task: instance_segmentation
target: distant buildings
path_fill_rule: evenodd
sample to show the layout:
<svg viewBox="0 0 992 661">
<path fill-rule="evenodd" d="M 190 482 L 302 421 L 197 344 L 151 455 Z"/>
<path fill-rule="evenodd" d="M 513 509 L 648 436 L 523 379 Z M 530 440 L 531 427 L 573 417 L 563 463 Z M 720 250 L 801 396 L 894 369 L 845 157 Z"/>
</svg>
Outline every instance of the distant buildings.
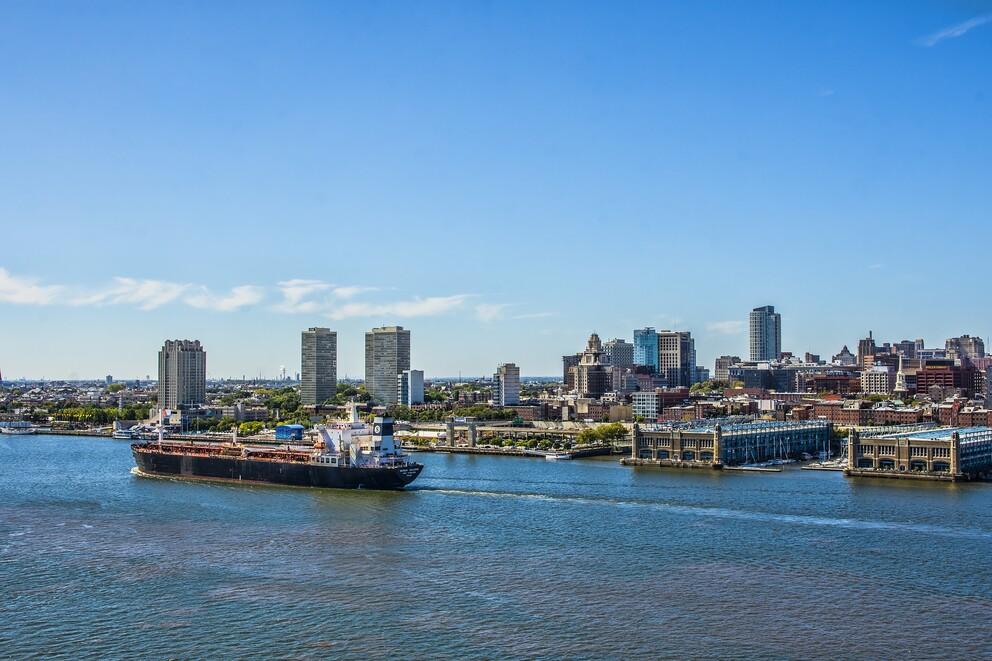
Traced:
<svg viewBox="0 0 992 661">
<path fill-rule="evenodd" d="M 832 356 L 831 361 L 833 364 L 841 366 L 855 366 L 858 361 L 856 356 L 848 349 L 847 345 L 844 345 L 842 349 L 839 353 Z"/>
<path fill-rule="evenodd" d="M 375 403 L 388 405 L 397 403 L 398 399 L 397 379 L 403 371 L 410 370 L 411 340 L 410 331 L 400 326 L 377 327 L 365 333 L 365 387 Z"/>
<path fill-rule="evenodd" d="M 337 383 L 337 338 L 336 333 L 327 328 L 313 327 L 301 332 L 301 404 L 314 406 L 322 404 L 335 396 Z"/>
<path fill-rule="evenodd" d="M 664 330 L 657 333 L 658 343 L 658 371 L 666 380 L 668 387 L 689 387 L 693 384 L 696 362 L 694 342 L 689 331 L 674 331 Z"/>
<path fill-rule="evenodd" d="M 576 373 L 574 368 L 578 365 L 581 354 L 567 354 L 562 357 L 563 367 L 563 375 L 564 391 L 569 392 L 574 391 L 576 386 L 575 377 Z"/>
<path fill-rule="evenodd" d="M 174 410 L 189 406 L 206 403 L 206 365 L 205 352 L 198 340 L 166 340 L 158 355 L 159 370 L 158 379 L 158 408 Z"/>
<path fill-rule="evenodd" d="M 424 403 L 424 372 L 420 370 L 406 369 L 397 376 L 397 403 L 406 406 L 411 406 Z"/>
<path fill-rule="evenodd" d="M 951 338 L 947 339 L 945 343 L 945 349 L 947 357 L 953 359 L 963 359 L 970 360 L 985 357 L 985 349 L 983 340 L 978 337 L 973 337 L 967 334 L 959 337 Z"/>
<path fill-rule="evenodd" d="M 513 363 L 505 363 L 498 366 L 494 375 L 493 402 L 494 406 L 512 406 L 519 405 L 520 401 L 520 368 Z"/>
<path fill-rule="evenodd" d="M 617 338 L 607 341 L 603 346 L 603 352 L 607 362 L 614 367 L 624 369 L 633 367 L 635 361 L 634 356 L 635 352 L 634 345 L 622 339 Z"/>
<path fill-rule="evenodd" d="M 887 395 L 893 392 L 895 386 L 896 376 L 895 372 L 891 367 L 883 365 L 873 365 L 872 367 L 864 369 L 861 373 L 861 389 L 864 394 L 880 394 Z"/>
<path fill-rule="evenodd" d="M 859 339 L 857 353 L 857 366 L 864 367 L 867 360 L 867 356 L 874 356 L 876 352 L 876 346 L 873 338 L 872 331 L 869 331 L 868 337 L 860 340 Z"/>
<path fill-rule="evenodd" d="M 725 355 L 717 358 L 715 362 L 714 379 L 720 381 L 729 381 L 729 373 L 728 371 L 731 366 L 741 363 L 741 357 Z"/>
<path fill-rule="evenodd" d="M 592 333 L 588 341 L 586 350 L 580 355 L 578 363 L 574 368 L 575 372 L 575 389 L 580 397 L 597 398 L 610 391 L 612 386 L 612 375 L 608 365 L 603 360 L 603 351 L 601 341 L 597 333 Z"/>
<path fill-rule="evenodd" d="M 752 361 L 776 360 L 781 352 L 781 315 L 775 312 L 774 306 L 764 306 L 753 309 L 749 317 L 750 357 Z"/>
<path fill-rule="evenodd" d="M 659 370 L 658 349 L 658 337 L 654 328 L 647 327 L 642 329 L 633 330 L 634 345 L 633 343 L 634 351 L 633 361 L 635 365 L 650 367 L 656 374 Z"/>
</svg>

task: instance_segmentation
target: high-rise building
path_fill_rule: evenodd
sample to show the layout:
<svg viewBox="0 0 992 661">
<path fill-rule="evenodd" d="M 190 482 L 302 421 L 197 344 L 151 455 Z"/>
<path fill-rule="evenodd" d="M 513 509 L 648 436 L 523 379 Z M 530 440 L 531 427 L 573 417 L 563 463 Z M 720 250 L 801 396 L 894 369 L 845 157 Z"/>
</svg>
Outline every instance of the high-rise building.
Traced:
<svg viewBox="0 0 992 661">
<path fill-rule="evenodd" d="M 604 356 L 611 366 L 622 368 L 631 368 L 634 364 L 634 345 L 618 338 L 607 341 L 603 346 Z"/>
<path fill-rule="evenodd" d="M 575 389 L 575 367 L 578 365 L 581 354 L 569 354 L 562 357 L 563 367 L 563 376 L 564 390 L 569 393 Z"/>
<path fill-rule="evenodd" d="M 872 331 L 869 331 L 868 337 L 859 340 L 857 354 L 857 365 L 860 367 L 864 367 L 866 362 L 866 357 L 875 355 L 877 348 L 874 341 Z"/>
<path fill-rule="evenodd" d="M 728 371 L 731 366 L 741 363 L 741 357 L 725 355 L 719 357 L 715 360 L 714 379 L 720 381 L 729 381 L 729 373 Z"/>
<path fill-rule="evenodd" d="M 158 355 L 159 370 L 158 379 L 158 408 L 173 410 L 204 403 L 206 398 L 206 365 L 205 352 L 198 340 L 166 340 Z"/>
<path fill-rule="evenodd" d="M 424 403 L 424 372 L 421 370 L 405 370 L 397 376 L 397 400 L 400 405 L 411 406 Z"/>
<path fill-rule="evenodd" d="M 603 353 L 601 340 L 597 334 L 593 333 L 588 340 L 586 350 L 581 354 L 577 365 L 573 369 L 575 373 L 575 389 L 580 397 L 597 398 L 610 391 L 612 384 L 612 376 L 609 366 L 603 363 Z"/>
<path fill-rule="evenodd" d="M 893 343 L 891 350 L 907 359 L 916 359 L 916 351 L 917 345 L 915 341 L 903 340 L 902 341 Z"/>
<path fill-rule="evenodd" d="M 513 363 L 505 363 L 498 366 L 494 375 L 493 402 L 494 406 L 510 406 L 519 405 L 520 401 L 520 368 Z"/>
<path fill-rule="evenodd" d="M 327 328 L 313 327 L 302 332 L 301 341 L 301 404 L 306 405 L 319 405 L 334 397 L 336 393 L 337 348 L 336 333 Z"/>
<path fill-rule="evenodd" d="M 634 344 L 634 354 L 633 361 L 635 365 L 646 366 L 650 368 L 657 374 L 659 368 L 658 351 L 658 337 L 654 328 L 648 327 L 641 329 L 637 329 L 633 331 Z"/>
<path fill-rule="evenodd" d="M 775 312 L 774 306 L 762 306 L 752 310 L 749 317 L 750 355 L 752 361 L 776 360 L 781 352 L 781 315 Z"/>
<path fill-rule="evenodd" d="M 410 370 L 410 351 L 411 345 L 410 332 L 401 326 L 377 327 L 365 333 L 365 386 L 368 393 L 377 404 L 397 404 L 397 378 L 405 370 Z"/>
<path fill-rule="evenodd" d="M 979 337 L 973 337 L 967 334 L 959 337 L 946 339 L 945 348 L 948 358 L 971 360 L 984 357 L 985 353 L 984 341 Z"/>
<path fill-rule="evenodd" d="M 657 333 L 658 341 L 658 373 L 665 377 L 668 387 L 688 387 L 692 385 L 694 377 L 696 361 L 694 342 L 689 331 L 674 331 L 664 330 Z"/>
</svg>

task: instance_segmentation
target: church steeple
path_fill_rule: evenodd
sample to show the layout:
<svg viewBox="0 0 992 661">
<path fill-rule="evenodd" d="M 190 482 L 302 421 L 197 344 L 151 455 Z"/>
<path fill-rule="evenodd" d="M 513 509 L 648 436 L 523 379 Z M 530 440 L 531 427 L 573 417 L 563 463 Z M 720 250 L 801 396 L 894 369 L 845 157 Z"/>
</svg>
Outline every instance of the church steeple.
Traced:
<svg viewBox="0 0 992 661">
<path fill-rule="evenodd" d="M 903 371 L 903 357 L 901 353 L 899 356 L 898 370 L 896 376 L 896 380 L 893 394 L 903 395 L 908 394 L 908 389 L 906 383 L 905 375 Z"/>
</svg>

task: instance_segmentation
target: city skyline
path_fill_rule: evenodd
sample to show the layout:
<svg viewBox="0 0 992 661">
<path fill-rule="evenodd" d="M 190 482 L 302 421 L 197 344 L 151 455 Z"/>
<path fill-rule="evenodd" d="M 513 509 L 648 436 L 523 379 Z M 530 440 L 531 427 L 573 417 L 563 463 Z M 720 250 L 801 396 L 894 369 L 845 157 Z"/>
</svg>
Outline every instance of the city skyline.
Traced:
<svg viewBox="0 0 992 661">
<path fill-rule="evenodd" d="M 260 368 L 254 372 L 242 370 L 226 374 L 218 374 L 208 366 L 206 373 L 207 379 L 253 379 L 280 380 L 293 373 L 299 375 L 304 372 L 300 353 L 299 334 L 315 330 L 311 329 L 297 329 L 296 344 L 297 364 L 288 361 L 277 366 L 271 366 L 267 372 Z M 93 375 L 77 374 L 69 376 L 56 376 L 19 374 L 15 376 L 9 368 L 0 363 L 0 373 L 5 381 L 28 380 L 104 380 L 106 375 L 112 375 L 116 380 L 155 379 L 157 371 L 161 368 L 155 364 L 155 370 L 134 374 L 107 369 Z M 873 335 L 879 346 L 883 343 L 897 345 L 908 337 L 913 337 L 914 341 L 924 339 L 926 349 L 943 350 L 946 342 L 968 336 L 968 330 L 952 333 L 943 338 L 922 338 L 911 333 L 881 337 L 872 330 L 868 330 L 861 336 L 841 346 L 857 346 L 858 342 Z M 364 380 L 364 372 L 367 367 L 365 348 L 368 341 L 367 334 L 380 328 L 361 330 L 362 341 L 358 343 L 359 349 L 357 356 L 351 356 L 351 362 L 359 363 L 360 368 L 350 373 L 337 372 L 340 380 L 359 381 Z M 450 378 L 461 376 L 468 378 L 484 378 L 492 374 L 492 367 L 475 372 L 464 369 L 448 372 L 432 371 L 429 365 L 422 370 L 426 378 Z M 518 367 L 521 377 L 561 377 L 561 354 L 551 356 L 550 362 L 555 366 L 544 372 L 530 372 Z M 604 344 L 620 340 L 627 343 L 628 350 L 632 355 L 634 347 L 630 343 L 635 333 L 644 330 L 642 327 L 629 330 L 627 334 L 604 335 L 609 338 Z M 709 370 L 713 378 L 717 378 L 712 369 L 717 360 L 729 354 L 718 354 L 708 361 L 699 357 L 699 352 L 693 346 L 692 353 L 697 356 L 695 366 Z M 211 365 L 215 359 L 215 355 L 224 351 L 224 342 L 222 337 L 215 337 L 209 343 L 191 336 L 182 341 L 198 342 L 205 345 L 216 343 L 220 347 L 211 351 Z M 808 351 L 829 363 L 829 358 L 835 351 Z M 656 333 L 694 333 L 693 329 L 676 330 L 658 328 Z M 802 357 L 805 352 L 792 349 L 783 343 L 782 351 L 791 352 L 795 357 Z M 750 346 L 750 334 L 744 330 L 742 344 L 745 350 Z M 334 338 L 336 344 L 340 342 L 338 331 L 333 329 L 319 329 L 329 331 Z M 340 354 L 335 347 L 333 361 L 340 366 Z M 419 364 L 412 358 L 417 355 L 415 350 L 411 350 L 411 364 Z M 974 339 L 981 342 L 985 340 L 981 335 L 975 335 Z M 501 360 L 495 364 L 511 363 L 515 361 Z M 411 348 L 416 347 L 418 343 L 412 343 Z"/>
<path fill-rule="evenodd" d="M 416 331 L 413 364 L 434 376 L 487 375 L 501 362 L 514 361 L 525 375 L 557 375 L 561 355 L 582 346 L 590 332 L 628 339 L 638 327 L 691 331 L 699 365 L 711 368 L 717 355 L 748 356 L 747 311 L 771 303 L 782 315 L 782 350 L 832 355 L 873 329 L 879 339 L 926 338 L 929 344 L 992 327 L 983 284 L 961 247 L 992 240 L 986 177 L 990 164 L 992 22 L 964 6 L 915 3 L 898 11 L 846 1 L 822 7 L 743 4 L 713 8 L 656 3 L 615 7 L 422 6 L 378 12 L 369 7 L 252 5 L 234 23 L 221 7 L 155 7 L 118 4 L 98 21 L 81 7 L 29 4 L 3 6 L 0 80 L 9 102 L 0 107 L 0 204 L 5 250 L 0 257 L 0 363 L 4 378 L 143 377 L 156 371 L 148 350 L 164 337 L 196 337 L 211 349 L 210 376 L 272 375 L 298 363 L 300 329 L 328 325 L 339 334 L 339 376 L 362 376 L 361 334 L 372 326 L 400 324 Z M 580 278 L 576 266 L 593 246 L 603 266 Z M 113 345 L 112 355 L 75 350 L 80 345 Z"/>
</svg>

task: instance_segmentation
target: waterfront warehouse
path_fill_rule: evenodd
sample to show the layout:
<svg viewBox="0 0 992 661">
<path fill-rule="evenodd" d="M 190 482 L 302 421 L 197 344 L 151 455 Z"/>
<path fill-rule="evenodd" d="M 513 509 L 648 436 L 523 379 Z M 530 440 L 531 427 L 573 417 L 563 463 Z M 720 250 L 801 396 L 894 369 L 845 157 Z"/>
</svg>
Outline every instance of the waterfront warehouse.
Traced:
<svg viewBox="0 0 992 661">
<path fill-rule="evenodd" d="M 683 423 L 635 425 L 630 458 L 624 463 L 687 467 L 719 467 L 766 461 L 775 458 L 798 458 L 804 453 L 813 454 L 829 450 L 832 426 L 827 421 L 759 421 L 739 418 L 702 419 Z"/>
<path fill-rule="evenodd" d="M 986 479 L 992 476 L 992 428 L 984 426 L 958 428 L 949 427 L 866 436 L 853 429 L 848 437 L 848 466 L 844 474 L 857 477 L 887 477 L 957 481 L 961 480 Z"/>
</svg>

